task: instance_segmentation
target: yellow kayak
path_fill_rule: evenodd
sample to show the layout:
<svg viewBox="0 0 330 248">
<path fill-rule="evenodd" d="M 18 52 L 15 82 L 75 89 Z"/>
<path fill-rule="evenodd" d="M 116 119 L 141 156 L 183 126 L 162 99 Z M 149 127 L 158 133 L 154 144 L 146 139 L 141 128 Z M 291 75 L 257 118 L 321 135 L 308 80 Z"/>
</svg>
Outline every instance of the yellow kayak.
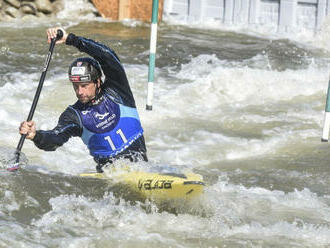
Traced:
<svg viewBox="0 0 330 248">
<path fill-rule="evenodd" d="M 168 171 L 158 172 L 152 172 L 134 171 L 127 168 L 117 169 L 113 168 L 103 173 L 84 173 L 79 175 L 82 177 L 88 177 L 111 180 L 114 183 L 118 183 L 126 185 L 133 191 L 142 197 L 154 200 L 188 199 L 191 199 L 202 194 L 204 185 L 203 179 L 201 175 L 192 173 L 180 173 Z"/>
</svg>

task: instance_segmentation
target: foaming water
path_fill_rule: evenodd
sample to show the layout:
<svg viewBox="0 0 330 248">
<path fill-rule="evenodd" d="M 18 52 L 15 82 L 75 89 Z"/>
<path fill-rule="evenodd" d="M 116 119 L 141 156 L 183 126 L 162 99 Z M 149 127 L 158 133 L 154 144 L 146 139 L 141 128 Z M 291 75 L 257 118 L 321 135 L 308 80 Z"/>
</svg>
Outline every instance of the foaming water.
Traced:
<svg viewBox="0 0 330 248">
<path fill-rule="evenodd" d="M 62 2 L 63 6 L 62 10 L 58 13 L 56 14 L 57 18 L 65 19 L 69 17 L 72 19 L 91 19 L 91 20 L 95 19 L 95 18 L 97 11 L 93 4 L 87 1 L 83 0 L 67 0 Z"/>
<path fill-rule="evenodd" d="M 271 155 L 281 151 L 291 140 L 298 139 L 305 140 L 319 134 L 309 127 L 321 128 L 322 113 L 323 103 L 318 100 L 310 102 L 313 98 L 324 95 L 327 79 L 326 68 L 316 68 L 312 63 L 308 69 L 277 71 L 259 68 L 252 68 L 246 65 L 247 61 L 233 65 L 218 59 L 213 55 L 200 55 L 187 64 L 183 64 L 179 72 L 173 73 L 171 82 L 161 80 L 156 91 L 157 97 L 155 112 L 163 114 L 153 116 L 152 124 L 156 123 L 171 122 L 170 129 L 165 128 L 156 134 L 151 135 L 152 139 L 159 138 L 150 142 L 160 150 L 162 158 L 175 163 L 207 164 L 211 157 L 217 161 L 231 159 L 240 159 L 264 155 Z M 168 84 L 173 85 L 170 90 Z M 191 156 L 193 150 L 195 156 Z M 184 134 L 180 130 L 185 130 Z"/>
<path fill-rule="evenodd" d="M 261 238 L 263 245 L 288 246 L 296 246 L 297 239 L 302 247 L 308 247 L 316 245 L 321 247 L 329 243 L 329 198 L 319 196 L 306 189 L 286 193 L 282 191 L 274 190 L 267 190 L 263 188 L 255 187 L 247 188 L 240 185 L 231 185 L 226 177 L 222 177 L 221 181 L 215 184 L 207 190 L 206 194 L 214 212 L 210 220 L 212 228 L 209 232 L 210 237 L 220 236 L 221 237 L 226 237 L 226 240 L 235 240 L 237 235 L 244 237 L 248 245 L 255 245 L 259 243 Z M 278 239 L 275 237 L 284 237 L 284 239 Z M 314 211 L 315 208 L 320 211 Z"/>
<path fill-rule="evenodd" d="M 154 170 L 167 166 L 202 174 L 207 185 L 203 196 L 192 202 L 169 202 L 165 205 L 135 200 L 125 189 L 102 180 L 77 177 L 79 173 L 94 170 L 95 164 L 82 141 L 75 137 L 54 152 L 45 152 L 37 149 L 28 139 L 22 148 L 27 160 L 24 169 L 16 173 L 10 173 L 4 170 L 19 140 L 18 124 L 27 117 L 39 79 L 48 46 L 44 38 L 45 26 L 26 23 L 25 29 L 13 23 L 10 29 L 2 23 L 0 28 L 6 35 L 0 37 L 0 102 L 3 106 L 0 110 L 0 160 L 1 164 L 0 246 L 9 247 L 133 247 L 326 247 L 330 245 L 329 184 L 329 144 L 320 143 L 320 138 L 328 79 L 328 55 L 327 50 L 311 47 L 311 42 L 303 43 L 266 36 L 249 36 L 228 31 L 190 27 L 160 25 L 158 40 L 153 110 L 145 111 L 147 85 L 149 36 L 148 26 L 134 23 L 120 23 L 70 20 L 62 19 L 58 24 L 63 24 L 76 34 L 90 36 L 114 48 L 124 64 L 136 101 L 145 134 L 150 162 L 129 165 L 136 170 Z M 73 48 L 57 44 L 34 117 L 38 128 L 51 130 L 56 124 L 59 116 L 76 98 L 67 78 L 67 67 L 75 57 L 82 55 Z M 30 41 L 30 47 L 16 37 L 23 32 Z"/>
<path fill-rule="evenodd" d="M 327 50 L 328 52 L 330 49 L 329 44 L 328 39 L 329 41 L 330 27 L 330 18 L 328 17 L 326 17 L 326 18 L 322 24 L 321 30 L 316 34 L 315 39 L 312 40 L 311 43 L 313 46 L 322 48 Z"/>
</svg>

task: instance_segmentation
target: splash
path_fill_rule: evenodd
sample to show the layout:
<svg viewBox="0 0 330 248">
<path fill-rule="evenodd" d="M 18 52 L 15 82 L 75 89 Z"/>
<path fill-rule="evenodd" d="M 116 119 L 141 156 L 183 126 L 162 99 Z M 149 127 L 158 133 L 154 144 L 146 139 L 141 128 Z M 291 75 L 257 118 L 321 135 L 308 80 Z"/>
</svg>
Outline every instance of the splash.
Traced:
<svg viewBox="0 0 330 248">
<path fill-rule="evenodd" d="M 5 169 L 9 168 L 16 164 L 16 149 L 8 147 L 0 147 L 0 168 Z M 26 165 L 28 161 L 24 153 L 21 152 L 20 154 L 20 158 L 19 165 L 22 166 Z"/>
<path fill-rule="evenodd" d="M 63 1 L 63 10 L 58 13 L 57 16 L 58 18 L 67 19 L 93 19 L 97 16 L 97 11 L 93 4 L 86 0 L 67 0 Z"/>
<path fill-rule="evenodd" d="M 329 16 L 327 17 L 326 17 L 322 25 L 321 29 L 317 34 L 312 42 L 312 45 L 316 47 L 330 51 L 330 42 L 329 44 L 330 36 L 330 16 Z"/>
</svg>

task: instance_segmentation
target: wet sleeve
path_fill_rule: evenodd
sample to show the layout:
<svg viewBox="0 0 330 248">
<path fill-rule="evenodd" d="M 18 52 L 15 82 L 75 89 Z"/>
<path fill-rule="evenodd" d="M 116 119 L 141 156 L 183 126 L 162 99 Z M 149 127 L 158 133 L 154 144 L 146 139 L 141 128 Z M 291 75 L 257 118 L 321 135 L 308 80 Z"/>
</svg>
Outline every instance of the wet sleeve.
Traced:
<svg viewBox="0 0 330 248">
<path fill-rule="evenodd" d="M 118 57 L 114 51 L 110 48 L 104 45 L 93 40 L 80 37 L 70 33 L 67 38 L 66 44 L 74 46 L 82 52 L 86 53 L 98 61 L 102 68 L 105 78 L 103 86 L 102 85 L 103 89 L 110 88 L 116 91 L 120 95 L 123 100 L 124 104 L 131 107 L 135 107 L 135 103 L 133 95 L 131 90 L 129 84 L 125 71 Z"/>
<path fill-rule="evenodd" d="M 47 151 L 53 151 L 60 147 L 72 137 L 81 136 L 82 132 L 82 128 L 81 127 L 79 118 L 74 111 L 68 108 L 67 110 L 62 113 L 59 119 L 57 126 L 52 130 L 38 130 L 33 140 L 34 144 L 40 149 Z"/>
</svg>

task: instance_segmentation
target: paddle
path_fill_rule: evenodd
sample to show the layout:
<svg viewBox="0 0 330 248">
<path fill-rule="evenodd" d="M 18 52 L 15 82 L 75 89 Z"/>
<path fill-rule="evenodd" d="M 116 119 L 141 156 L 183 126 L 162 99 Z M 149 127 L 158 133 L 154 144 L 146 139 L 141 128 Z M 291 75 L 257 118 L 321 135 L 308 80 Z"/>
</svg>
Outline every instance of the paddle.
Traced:
<svg viewBox="0 0 330 248">
<path fill-rule="evenodd" d="M 49 49 L 42 72 L 36 92 L 33 101 L 27 120 L 27 121 L 31 121 L 33 117 L 39 98 L 43 85 L 45 78 L 54 49 L 56 41 L 62 38 L 63 34 L 63 33 L 60 29 L 59 31 L 58 29 L 56 38 L 51 39 L 51 41 Z M 15 164 L 6 169 L 9 171 L 15 171 L 20 168 L 19 167 L 20 154 L 26 137 L 26 135 L 21 135 L 21 137 L 17 146 L 15 154 Z"/>
</svg>

